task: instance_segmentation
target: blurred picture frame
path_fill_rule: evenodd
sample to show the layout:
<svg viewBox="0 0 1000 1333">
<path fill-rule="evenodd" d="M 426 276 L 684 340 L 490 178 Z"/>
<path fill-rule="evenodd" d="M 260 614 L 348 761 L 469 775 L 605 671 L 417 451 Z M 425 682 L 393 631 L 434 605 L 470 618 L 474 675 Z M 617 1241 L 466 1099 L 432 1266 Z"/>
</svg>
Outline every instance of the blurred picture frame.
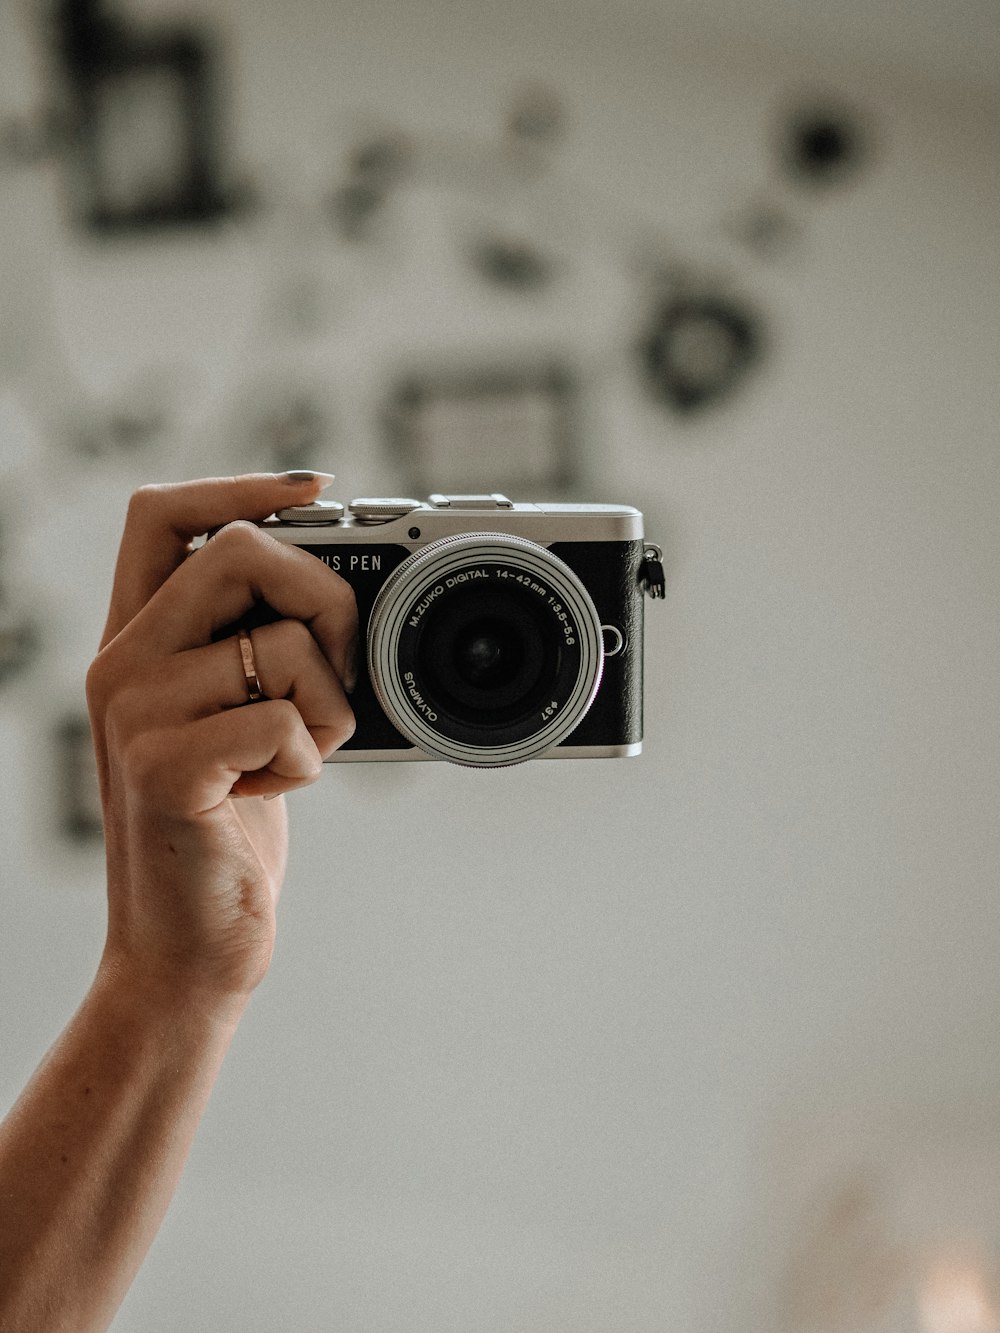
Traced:
<svg viewBox="0 0 1000 1333">
<path fill-rule="evenodd" d="M 219 98 L 215 75 L 216 53 L 207 30 L 178 26 L 139 30 L 102 13 L 99 6 L 86 0 L 67 0 L 60 8 L 60 44 L 68 79 L 74 129 L 69 150 L 74 208 L 83 226 L 98 233 L 119 233 L 214 221 L 229 210 L 230 201 L 222 185 Z"/>
<path fill-rule="evenodd" d="M 543 498 L 570 492 L 580 479 L 581 457 L 577 385 L 573 373 L 559 361 L 542 361 L 536 364 L 437 371 L 404 376 L 389 400 L 386 417 L 388 443 L 396 464 L 416 495 L 441 490 L 459 493 L 490 493 L 500 490 L 512 496 Z"/>
</svg>

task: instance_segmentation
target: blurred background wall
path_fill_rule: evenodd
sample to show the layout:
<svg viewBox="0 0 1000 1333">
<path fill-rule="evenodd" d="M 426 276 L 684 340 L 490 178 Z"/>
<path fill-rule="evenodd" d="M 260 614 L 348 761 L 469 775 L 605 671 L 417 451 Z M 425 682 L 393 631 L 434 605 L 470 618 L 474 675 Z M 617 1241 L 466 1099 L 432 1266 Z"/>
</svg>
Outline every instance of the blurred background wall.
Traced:
<svg viewBox="0 0 1000 1333">
<path fill-rule="evenodd" d="M 115 1326 L 116 1330 L 348 1330 L 352 1333 L 710 1333 L 995 1333 L 1000 1327 L 1000 1199 L 997 629 L 1000 26 L 991 4 L 633 3 L 504 0 L 494 5 L 136 0 L 50 7 L 7 2 L 0 13 L 0 737 L 7 760 L 0 838 L 0 1102 L 9 1104 L 84 991 L 103 940 L 102 862 L 82 715 L 82 678 L 98 637 L 127 495 L 141 482 L 263 467 L 315 466 L 338 473 L 339 496 L 466 488 L 636 503 L 666 554 L 667 598 L 647 612 L 647 743 L 641 760 L 470 772 L 443 765 L 340 766 L 290 801 L 296 835 L 275 963 L 233 1047 L 170 1217 Z"/>
</svg>

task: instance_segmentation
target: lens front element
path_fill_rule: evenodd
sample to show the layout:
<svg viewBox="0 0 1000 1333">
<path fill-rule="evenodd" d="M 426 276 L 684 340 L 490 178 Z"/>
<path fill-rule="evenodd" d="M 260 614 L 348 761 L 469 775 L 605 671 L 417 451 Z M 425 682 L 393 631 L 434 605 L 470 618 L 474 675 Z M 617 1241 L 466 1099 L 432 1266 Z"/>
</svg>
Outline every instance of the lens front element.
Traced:
<svg viewBox="0 0 1000 1333">
<path fill-rule="evenodd" d="M 397 568 L 384 585 L 372 613 L 368 637 L 368 665 L 375 691 L 389 719 L 413 744 L 438 757 L 473 766 L 506 766 L 533 757 L 564 739 L 582 719 L 595 697 L 603 667 L 603 644 L 599 618 L 587 590 L 569 566 L 536 543 L 503 534 L 468 534 L 431 543 Z"/>
</svg>

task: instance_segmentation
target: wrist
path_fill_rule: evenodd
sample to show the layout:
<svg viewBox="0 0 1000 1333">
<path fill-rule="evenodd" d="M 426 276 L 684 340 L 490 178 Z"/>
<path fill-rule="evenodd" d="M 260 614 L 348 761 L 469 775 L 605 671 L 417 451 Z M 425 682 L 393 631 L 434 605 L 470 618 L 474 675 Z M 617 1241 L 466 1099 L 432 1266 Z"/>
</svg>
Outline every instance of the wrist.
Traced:
<svg viewBox="0 0 1000 1333">
<path fill-rule="evenodd" d="M 249 1003 L 250 992 L 223 990 L 186 970 L 132 958 L 109 943 L 102 954 L 93 988 L 105 1002 L 132 1022 L 146 1024 L 158 1031 L 168 1032 L 180 1039 L 211 1040 L 219 1037 L 228 1043 Z"/>
</svg>

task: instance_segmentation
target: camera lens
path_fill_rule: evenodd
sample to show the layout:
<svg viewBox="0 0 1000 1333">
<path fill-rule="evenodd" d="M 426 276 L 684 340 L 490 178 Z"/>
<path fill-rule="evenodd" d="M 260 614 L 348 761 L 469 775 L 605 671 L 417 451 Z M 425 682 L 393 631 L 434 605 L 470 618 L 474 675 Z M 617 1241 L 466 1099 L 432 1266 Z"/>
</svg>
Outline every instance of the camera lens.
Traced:
<svg viewBox="0 0 1000 1333">
<path fill-rule="evenodd" d="M 595 696 L 603 665 L 603 644 L 597 611 L 579 577 L 562 561 L 534 542 L 498 534 L 469 534 L 432 543 L 395 570 L 380 592 L 369 625 L 368 650 L 370 674 L 380 703 L 394 725 L 414 743 L 435 756 L 474 766 L 495 766 L 520 762 L 556 745 L 579 723 Z"/>
<path fill-rule="evenodd" d="M 470 588 L 431 609 L 416 652 L 422 678 L 435 684 L 435 693 L 453 716 L 472 725 L 495 726 L 535 707 L 548 682 L 558 674 L 557 641 L 548 633 L 544 619 L 525 597 L 512 590 Z"/>
<path fill-rule="evenodd" d="M 507 693 L 512 685 L 519 691 L 523 680 L 535 681 L 538 673 L 526 670 L 540 655 L 529 651 L 530 647 L 514 626 L 496 621 L 485 620 L 469 627 L 453 644 L 451 666 L 456 678 L 487 703 L 495 705 L 503 692 Z"/>
<path fill-rule="evenodd" d="M 516 649 L 501 627 L 494 624 L 484 623 L 473 628 L 456 644 L 455 667 L 462 679 L 479 689 L 491 689 L 509 680 L 512 674 L 511 666 L 515 659 Z"/>
</svg>

